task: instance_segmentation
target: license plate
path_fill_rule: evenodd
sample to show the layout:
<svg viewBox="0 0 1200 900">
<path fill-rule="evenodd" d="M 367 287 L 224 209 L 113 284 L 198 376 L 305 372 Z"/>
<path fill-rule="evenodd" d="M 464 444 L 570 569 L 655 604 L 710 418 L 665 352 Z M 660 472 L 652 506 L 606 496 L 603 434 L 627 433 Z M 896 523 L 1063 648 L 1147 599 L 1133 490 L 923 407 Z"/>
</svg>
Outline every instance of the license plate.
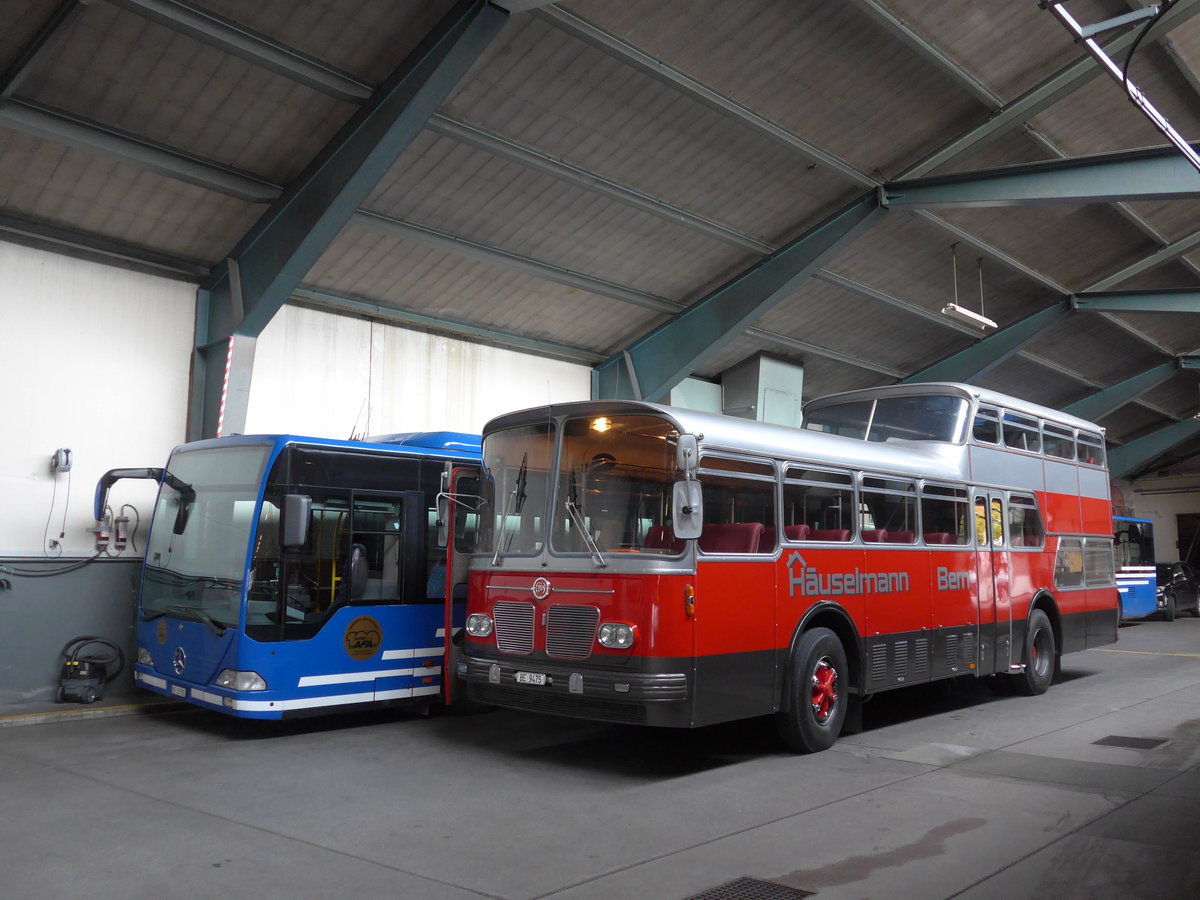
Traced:
<svg viewBox="0 0 1200 900">
<path fill-rule="evenodd" d="M 518 684 L 523 684 L 539 686 L 545 686 L 547 682 L 547 676 L 543 673 L 539 673 L 521 672 L 519 671 L 515 673 L 515 679 Z"/>
</svg>

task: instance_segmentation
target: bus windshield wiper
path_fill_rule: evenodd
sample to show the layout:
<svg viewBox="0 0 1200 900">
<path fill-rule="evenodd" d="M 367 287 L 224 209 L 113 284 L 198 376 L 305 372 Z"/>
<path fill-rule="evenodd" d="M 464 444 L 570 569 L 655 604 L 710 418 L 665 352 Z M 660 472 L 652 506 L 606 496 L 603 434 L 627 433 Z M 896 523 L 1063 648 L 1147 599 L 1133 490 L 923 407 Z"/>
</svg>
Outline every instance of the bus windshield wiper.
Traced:
<svg viewBox="0 0 1200 900">
<path fill-rule="evenodd" d="M 222 637 L 231 624 L 217 619 L 201 607 L 187 606 L 175 604 L 166 607 L 162 610 L 148 613 L 142 617 L 142 621 L 150 621 L 168 615 L 189 620 L 202 622 L 210 627 L 218 637 Z"/>
<path fill-rule="evenodd" d="M 513 489 L 506 498 L 505 507 L 501 517 L 500 528 L 500 534 L 496 543 L 496 549 L 492 561 L 492 565 L 498 565 L 499 559 L 502 552 L 507 553 L 514 536 L 507 533 L 507 518 L 513 514 L 519 514 L 526 498 L 527 452 L 523 457 Z"/>
<path fill-rule="evenodd" d="M 567 497 L 563 503 L 572 521 L 578 530 L 597 567 L 605 567 L 607 563 L 596 542 L 590 533 L 582 514 L 577 505 L 577 485 L 574 471 L 571 471 Z"/>
</svg>

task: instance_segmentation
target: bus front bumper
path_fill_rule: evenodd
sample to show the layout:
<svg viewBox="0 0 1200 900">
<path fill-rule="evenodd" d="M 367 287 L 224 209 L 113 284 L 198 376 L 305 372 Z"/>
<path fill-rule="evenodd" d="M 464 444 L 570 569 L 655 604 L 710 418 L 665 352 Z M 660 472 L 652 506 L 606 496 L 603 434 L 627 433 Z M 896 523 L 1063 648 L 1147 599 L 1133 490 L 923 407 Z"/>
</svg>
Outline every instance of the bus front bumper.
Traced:
<svg viewBox="0 0 1200 900">
<path fill-rule="evenodd" d="M 675 727 L 689 727 L 689 676 L 683 672 L 652 673 L 619 671 L 565 665 L 561 663 L 530 659 L 517 661 L 464 656 L 457 661 L 457 675 L 466 682 L 471 700 L 498 706 L 602 721 Z"/>
</svg>

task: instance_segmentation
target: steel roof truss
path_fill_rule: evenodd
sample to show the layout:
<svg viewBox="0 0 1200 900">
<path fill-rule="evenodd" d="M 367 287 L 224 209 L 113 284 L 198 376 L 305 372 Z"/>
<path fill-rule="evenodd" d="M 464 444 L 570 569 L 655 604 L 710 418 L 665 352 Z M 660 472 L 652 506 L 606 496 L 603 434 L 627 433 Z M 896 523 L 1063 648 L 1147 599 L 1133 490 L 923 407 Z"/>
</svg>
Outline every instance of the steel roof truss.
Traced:
<svg viewBox="0 0 1200 900">
<path fill-rule="evenodd" d="M 1175 447 L 1200 433 L 1200 419 L 1189 417 L 1173 423 L 1135 440 L 1109 450 L 1108 455 L 1109 474 L 1114 478 L 1129 477 Z"/>
<path fill-rule="evenodd" d="M 593 383 L 597 398 L 629 398 L 633 393 L 630 375 L 635 375 L 641 398 L 658 399 L 711 358 L 830 259 L 883 212 L 873 190 L 681 312 L 666 323 L 633 343 L 627 350 L 602 364 Z"/>
</svg>

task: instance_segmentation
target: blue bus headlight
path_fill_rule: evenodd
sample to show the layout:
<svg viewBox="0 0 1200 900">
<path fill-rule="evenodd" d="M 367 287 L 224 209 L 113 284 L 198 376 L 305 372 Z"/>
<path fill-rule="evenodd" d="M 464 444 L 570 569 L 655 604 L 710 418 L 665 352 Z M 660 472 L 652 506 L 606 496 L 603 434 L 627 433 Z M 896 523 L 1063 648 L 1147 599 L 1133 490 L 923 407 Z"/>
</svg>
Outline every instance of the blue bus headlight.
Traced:
<svg viewBox="0 0 1200 900">
<path fill-rule="evenodd" d="M 467 617 L 465 626 L 467 631 L 471 636 L 479 638 L 485 638 L 491 635 L 493 628 L 493 622 L 491 618 L 485 614 L 480 614 L 476 613 Z"/>
<path fill-rule="evenodd" d="M 602 647 L 613 649 L 628 649 L 633 646 L 635 638 L 635 631 L 633 626 L 622 623 L 605 623 L 600 625 L 598 633 L 598 640 Z"/>
<path fill-rule="evenodd" d="M 261 676 L 254 672 L 225 669 L 217 677 L 214 682 L 215 686 L 238 691 L 263 691 L 267 690 L 266 682 Z"/>
<path fill-rule="evenodd" d="M 153 660 L 149 650 L 145 647 L 139 646 L 137 656 L 137 664 L 148 666 L 153 666 Z"/>
</svg>

